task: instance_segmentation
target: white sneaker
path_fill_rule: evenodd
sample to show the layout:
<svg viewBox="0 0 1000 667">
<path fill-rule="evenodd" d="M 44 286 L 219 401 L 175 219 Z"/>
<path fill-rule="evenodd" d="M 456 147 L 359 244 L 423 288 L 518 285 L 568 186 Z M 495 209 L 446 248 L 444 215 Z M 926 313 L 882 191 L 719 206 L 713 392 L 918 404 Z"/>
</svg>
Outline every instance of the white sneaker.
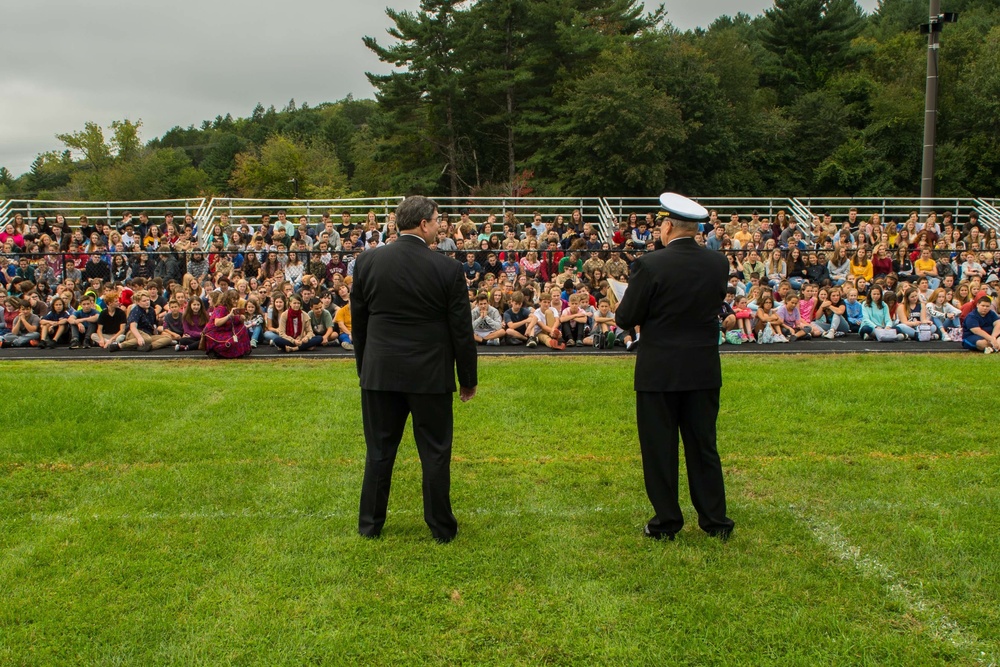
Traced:
<svg viewBox="0 0 1000 667">
<path fill-rule="evenodd" d="M 984 354 L 992 354 L 994 351 L 992 347 L 986 347 L 984 350 Z"/>
<path fill-rule="evenodd" d="M 906 335 L 902 333 L 898 333 L 896 337 L 897 341 L 902 341 L 906 340 Z"/>
<path fill-rule="evenodd" d="M 822 334 L 822 337 L 831 340 L 835 338 L 837 332 L 833 329 L 828 330 Z"/>
</svg>

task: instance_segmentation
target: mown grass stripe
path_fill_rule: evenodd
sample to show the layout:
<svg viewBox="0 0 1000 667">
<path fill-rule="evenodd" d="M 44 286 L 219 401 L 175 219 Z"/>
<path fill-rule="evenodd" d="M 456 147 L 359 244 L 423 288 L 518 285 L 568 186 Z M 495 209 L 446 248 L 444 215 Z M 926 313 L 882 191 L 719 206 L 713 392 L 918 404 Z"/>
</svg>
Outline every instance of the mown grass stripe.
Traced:
<svg viewBox="0 0 1000 667">
<path fill-rule="evenodd" d="M 98 461 L 75 463 L 55 461 L 26 463 L 18 462 L 0 462 L 0 471 L 9 473 L 26 471 L 55 472 L 105 471 L 126 472 L 133 470 L 170 470 L 194 467 L 200 468 L 213 467 L 219 468 L 249 466 L 304 467 L 314 468 L 335 465 L 354 466 L 364 462 L 364 455 L 356 457 L 314 458 L 299 460 L 271 458 L 253 459 L 211 459 L 200 461 L 182 461 L 170 462 L 156 461 L 125 463 Z M 793 462 L 835 462 L 850 463 L 860 458 L 899 463 L 997 458 L 998 453 L 978 451 L 928 453 L 916 452 L 902 454 L 874 451 L 855 455 L 835 455 L 812 452 L 784 455 L 751 455 L 732 453 L 720 456 L 724 464 L 737 464 L 750 462 L 762 464 Z M 541 455 L 530 457 L 509 457 L 487 456 L 483 457 L 453 456 L 451 461 L 458 465 L 506 465 L 523 466 L 568 463 L 622 464 L 641 462 L 640 455 L 606 455 L 581 454 L 577 455 Z M 414 465 L 420 462 L 417 456 L 401 456 L 396 459 L 398 465 Z"/>
</svg>

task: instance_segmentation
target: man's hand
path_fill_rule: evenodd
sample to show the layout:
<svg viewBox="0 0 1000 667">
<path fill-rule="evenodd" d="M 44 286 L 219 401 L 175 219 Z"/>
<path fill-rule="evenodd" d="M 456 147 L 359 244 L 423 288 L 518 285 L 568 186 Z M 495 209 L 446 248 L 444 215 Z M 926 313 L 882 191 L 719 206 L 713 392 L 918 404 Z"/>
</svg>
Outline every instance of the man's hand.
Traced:
<svg viewBox="0 0 1000 667">
<path fill-rule="evenodd" d="M 460 387 L 460 398 L 463 403 L 471 400 L 475 396 L 477 391 L 477 387 L 473 387 L 469 388 L 465 387 Z"/>
</svg>

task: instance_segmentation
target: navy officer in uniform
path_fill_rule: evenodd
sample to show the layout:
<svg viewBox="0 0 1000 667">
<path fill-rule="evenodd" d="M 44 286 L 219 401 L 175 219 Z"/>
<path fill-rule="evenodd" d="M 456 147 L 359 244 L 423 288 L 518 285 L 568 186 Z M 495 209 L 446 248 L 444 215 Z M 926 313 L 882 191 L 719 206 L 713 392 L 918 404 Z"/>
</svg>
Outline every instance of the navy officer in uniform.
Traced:
<svg viewBox="0 0 1000 667">
<path fill-rule="evenodd" d="M 660 196 L 662 249 L 644 255 L 632 264 L 628 287 L 616 311 L 616 323 L 623 329 L 641 327 L 641 339 L 634 373 L 637 425 L 646 491 L 655 513 L 643 530 L 649 538 L 673 540 L 684 524 L 678 500 L 679 441 L 683 441 L 690 493 L 702 531 L 727 541 L 735 524 L 727 515 L 723 474 L 716 441 L 716 423 L 719 410 L 722 378 L 718 347 L 719 329 L 718 314 L 726 293 L 729 267 L 725 254 L 699 246 L 695 239 L 700 223 L 708 219 L 708 211 L 690 199 L 670 192 Z"/>
</svg>

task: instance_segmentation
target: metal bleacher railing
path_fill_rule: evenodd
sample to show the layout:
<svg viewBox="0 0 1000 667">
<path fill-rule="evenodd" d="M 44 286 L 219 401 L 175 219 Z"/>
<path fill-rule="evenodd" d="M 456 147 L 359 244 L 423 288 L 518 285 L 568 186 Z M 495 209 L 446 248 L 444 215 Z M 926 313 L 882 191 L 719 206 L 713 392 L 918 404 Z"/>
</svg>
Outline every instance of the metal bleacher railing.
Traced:
<svg viewBox="0 0 1000 667">
<path fill-rule="evenodd" d="M 145 212 L 152 221 L 162 223 L 165 213 L 169 212 L 173 213 L 177 222 L 181 223 L 187 215 L 191 215 L 196 225 L 203 219 L 206 200 L 202 198 L 131 201 L 69 201 L 47 200 L 9 200 L 0 205 L 0 228 L 18 213 L 22 214 L 26 222 L 30 224 L 40 215 L 51 218 L 62 214 L 71 226 L 77 226 L 80 215 L 86 215 L 90 223 L 107 222 L 113 225 L 120 221 L 125 212 L 130 212 L 137 218 L 140 212 Z"/>
<path fill-rule="evenodd" d="M 808 235 L 813 214 L 798 199 L 778 197 L 695 197 L 696 201 L 710 210 L 715 210 L 720 218 L 726 223 L 734 212 L 745 218 L 754 212 L 758 213 L 761 219 L 774 219 L 779 211 L 783 211 L 801 225 Z M 649 197 L 637 198 L 609 198 L 605 199 L 616 221 L 626 218 L 632 213 L 636 213 L 641 218 L 645 212 L 659 210 L 659 202 L 657 198 Z"/>
<path fill-rule="evenodd" d="M 1000 200 L 993 198 L 980 198 L 975 200 L 980 214 L 980 221 L 988 227 L 1000 231 Z"/>
<path fill-rule="evenodd" d="M 756 210 L 762 218 L 774 218 L 781 209 L 789 215 L 797 218 L 802 212 L 794 199 L 774 197 L 695 197 L 695 200 L 708 209 L 717 211 L 720 218 L 728 222 L 730 214 L 737 213 L 744 217 Z M 659 202 L 657 197 L 634 197 L 630 198 L 606 198 L 609 207 L 618 219 L 626 218 L 630 213 L 637 213 L 641 219 L 645 212 L 659 210 Z M 808 218 L 797 220 L 803 223 L 808 222 Z"/>
<path fill-rule="evenodd" d="M 471 220 L 478 224 L 485 222 L 490 214 L 495 215 L 499 225 L 503 224 L 506 216 L 511 215 L 522 225 L 531 225 L 534 212 L 538 212 L 547 220 L 559 215 L 569 218 L 573 210 L 579 210 L 585 220 L 592 223 L 596 221 L 604 222 L 603 217 L 602 199 L 597 197 L 534 197 L 528 198 L 498 197 L 486 198 L 435 198 L 442 210 L 448 212 L 450 217 L 458 215 L 464 210 L 468 210 Z"/>
<path fill-rule="evenodd" d="M 197 236 L 204 242 L 210 233 L 197 233 L 218 223 L 222 214 L 227 214 L 234 225 L 243 217 L 255 226 L 264 212 L 275 218 L 278 210 L 285 210 L 293 223 L 305 215 L 310 225 L 315 225 L 326 212 L 338 223 L 343 212 L 350 211 L 352 222 L 361 222 L 369 211 L 374 211 L 382 223 L 401 201 L 401 196 L 382 197 L 320 200 L 289 200 L 228 198 L 90 202 L 39 200 L 0 200 L 0 228 L 20 212 L 30 224 L 39 214 L 50 218 L 61 213 L 73 227 L 82 214 L 92 222 L 118 223 L 127 210 L 135 216 L 145 211 L 153 222 L 160 222 L 169 210 L 179 223 L 188 215 L 192 216 Z M 473 222 L 481 225 L 492 212 L 501 226 L 508 214 L 523 225 L 529 224 L 536 210 L 548 221 L 557 215 L 569 216 L 578 208 L 586 222 L 596 223 L 601 241 L 610 238 L 618 221 L 634 213 L 641 217 L 660 208 L 656 197 L 523 197 L 455 198 L 435 198 L 443 211 L 456 218 L 467 209 Z M 901 222 L 922 205 L 919 198 L 720 197 L 696 198 L 706 208 L 715 209 L 724 221 L 734 212 L 746 217 L 755 210 L 761 217 L 773 218 L 781 209 L 809 229 L 813 219 L 829 213 L 839 222 L 845 219 L 850 208 L 857 208 L 861 220 L 878 212 L 883 220 Z M 966 222 L 970 213 L 976 212 L 982 226 L 1000 230 L 1000 198 L 940 198 L 934 200 L 932 208 L 939 213 L 951 211 L 960 226 Z"/>
<path fill-rule="evenodd" d="M 285 210 L 288 219 L 295 223 L 302 215 L 307 218 L 309 225 L 315 225 L 327 212 L 334 221 L 339 223 L 342 213 L 349 212 L 354 223 L 362 221 L 370 210 L 374 212 L 382 223 L 404 197 L 390 197 L 325 200 L 285 200 L 214 198 L 206 204 L 202 219 L 205 230 L 217 225 L 222 214 L 228 214 L 231 223 L 238 223 L 244 217 L 251 226 L 259 221 L 260 215 L 267 213 L 274 217 L 279 210 Z M 605 231 L 610 223 L 610 212 L 603 199 L 595 197 L 573 198 L 516 198 L 510 197 L 460 198 L 436 197 L 440 210 L 457 219 L 463 211 L 468 211 L 472 221 L 479 225 L 487 221 L 489 214 L 495 215 L 498 225 L 502 225 L 507 215 L 512 215 L 521 225 L 530 224 L 533 212 L 537 211 L 547 219 L 560 215 L 568 216 L 577 208 L 587 221 L 600 223 L 601 239 L 607 238 Z"/>
<path fill-rule="evenodd" d="M 874 213 L 878 213 L 883 221 L 900 223 L 905 222 L 912 212 L 921 210 L 923 202 L 920 198 L 858 198 L 854 199 L 838 198 L 817 198 L 805 197 L 798 200 L 817 217 L 829 213 L 837 221 L 843 221 L 851 208 L 857 208 L 859 218 L 867 219 Z M 994 228 L 1000 223 L 1000 213 L 983 200 L 968 198 L 936 198 L 928 208 L 937 212 L 939 216 L 946 212 L 951 212 L 957 225 L 963 225 L 971 212 L 975 212 L 979 215 L 981 223 Z"/>
<path fill-rule="evenodd" d="M 199 221 L 201 228 L 211 231 L 215 225 L 219 224 L 222 215 L 228 215 L 231 224 L 238 225 L 243 218 L 253 227 L 259 224 L 261 216 L 266 213 L 274 219 L 279 211 L 285 211 L 288 220 L 296 224 L 300 217 L 305 216 L 311 227 L 319 222 L 325 213 L 329 213 L 334 222 L 339 223 L 342 212 L 349 212 L 359 220 L 370 210 L 374 210 L 382 221 L 395 208 L 403 197 L 389 197 L 313 200 L 288 200 L 233 198 L 216 198 L 206 201 Z M 198 238 L 206 245 L 211 233 L 205 233 Z"/>
</svg>

